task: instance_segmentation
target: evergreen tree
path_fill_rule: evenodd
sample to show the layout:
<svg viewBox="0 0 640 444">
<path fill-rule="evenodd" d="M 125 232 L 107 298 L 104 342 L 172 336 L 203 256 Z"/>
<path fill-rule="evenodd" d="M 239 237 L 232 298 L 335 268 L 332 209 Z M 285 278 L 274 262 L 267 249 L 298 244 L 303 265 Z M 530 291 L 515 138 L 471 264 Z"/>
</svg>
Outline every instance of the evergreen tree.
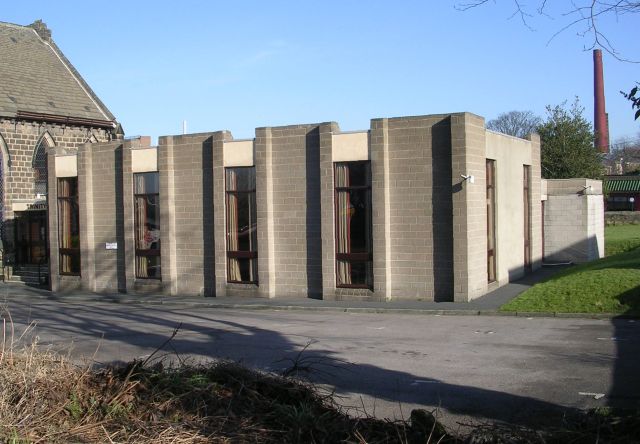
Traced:
<svg viewBox="0 0 640 444">
<path fill-rule="evenodd" d="M 597 179 L 602 177 L 603 173 L 602 154 L 598 152 L 593 143 L 594 137 L 590 123 L 583 116 L 583 109 L 577 99 L 569 110 L 565 108 L 566 102 L 555 107 L 547 106 L 547 119 L 538 128 L 538 132 L 541 138 L 541 153 L 542 177 L 550 179 L 575 178 L 588 178 Z"/>
</svg>

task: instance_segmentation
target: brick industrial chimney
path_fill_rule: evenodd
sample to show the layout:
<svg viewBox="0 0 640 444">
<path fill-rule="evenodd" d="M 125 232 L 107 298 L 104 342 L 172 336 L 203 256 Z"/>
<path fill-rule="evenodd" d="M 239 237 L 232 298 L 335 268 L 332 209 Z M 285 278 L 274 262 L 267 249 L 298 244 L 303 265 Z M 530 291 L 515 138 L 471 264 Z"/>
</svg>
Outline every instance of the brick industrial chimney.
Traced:
<svg viewBox="0 0 640 444">
<path fill-rule="evenodd" d="M 594 127 L 595 135 L 594 146 L 602 153 L 609 153 L 609 148 L 608 120 L 605 109 L 604 84 L 603 75 L 602 53 L 600 49 L 593 50 L 594 68 Z"/>
</svg>

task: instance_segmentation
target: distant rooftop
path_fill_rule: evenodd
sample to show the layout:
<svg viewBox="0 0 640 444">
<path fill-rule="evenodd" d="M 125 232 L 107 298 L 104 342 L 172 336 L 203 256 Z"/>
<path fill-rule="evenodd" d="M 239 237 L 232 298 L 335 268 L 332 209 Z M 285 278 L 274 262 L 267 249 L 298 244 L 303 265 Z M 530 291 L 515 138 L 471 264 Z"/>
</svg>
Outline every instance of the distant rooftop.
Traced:
<svg viewBox="0 0 640 444">
<path fill-rule="evenodd" d="M 24 26 L 0 22 L 0 117 L 20 117 L 38 120 L 38 116 L 61 117 L 93 121 L 112 122 L 111 126 L 116 127 L 115 118 L 95 94 L 69 61 L 65 57 L 51 38 L 51 32 L 43 22 L 39 20 L 28 26 Z"/>
</svg>

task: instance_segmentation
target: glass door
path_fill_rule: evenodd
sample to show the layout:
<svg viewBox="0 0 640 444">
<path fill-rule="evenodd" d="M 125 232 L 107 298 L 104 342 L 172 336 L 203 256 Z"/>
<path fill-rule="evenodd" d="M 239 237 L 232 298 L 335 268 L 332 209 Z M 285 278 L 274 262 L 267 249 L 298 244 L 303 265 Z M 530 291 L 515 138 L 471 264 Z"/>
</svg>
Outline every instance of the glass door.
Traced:
<svg viewBox="0 0 640 444">
<path fill-rule="evenodd" d="M 40 265 L 48 262 L 47 222 L 47 211 L 26 211 L 16 213 L 15 221 L 16 249 L 16 265 Z"/>
</svg>

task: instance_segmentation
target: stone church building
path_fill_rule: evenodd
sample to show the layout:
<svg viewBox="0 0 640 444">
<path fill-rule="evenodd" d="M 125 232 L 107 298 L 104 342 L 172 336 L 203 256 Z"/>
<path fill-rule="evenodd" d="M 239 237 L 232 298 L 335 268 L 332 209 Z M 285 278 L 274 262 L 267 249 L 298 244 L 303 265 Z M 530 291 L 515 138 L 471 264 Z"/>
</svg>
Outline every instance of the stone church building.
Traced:
<svg viewBox="0 0 640 444">
<path fill-rule="evenodd" d="M 52 40 L 51 33 L 40 20 L 28 26 L 0 23 L 0 208 L 2 222 L 2 246 L 4 263 L 11 268 L 15 280 L 34 282 L 48 280 L 48 191 L 47 152 L 54 149 L 76 149 L 88 142 L 107 142 L 119 136 L 122 131 L 114 117 Z"/>
</svg>

